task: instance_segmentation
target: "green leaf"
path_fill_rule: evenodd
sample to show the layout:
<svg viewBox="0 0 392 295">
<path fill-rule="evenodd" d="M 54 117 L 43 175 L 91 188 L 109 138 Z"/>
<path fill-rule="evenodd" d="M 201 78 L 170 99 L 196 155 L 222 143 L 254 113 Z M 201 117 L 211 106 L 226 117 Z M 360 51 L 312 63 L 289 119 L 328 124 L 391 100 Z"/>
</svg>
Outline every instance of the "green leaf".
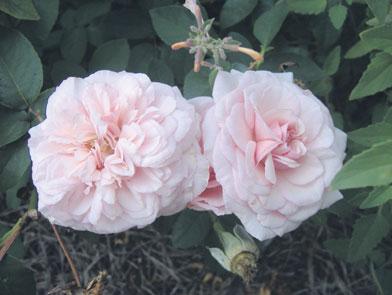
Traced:
<svg viewBox="0 0 392 295">
<path fill-rule="evenodd" d="M 351 47 L 346 53 L 344 57 L 347 59 L 353 59 L 361 57 L 369 53 L 372 49 L 372 48 L 367 46 L 365 41 L 361 40 L 360 40 Z"/>
<path fill-rule="evenodd" d="M 0 27 L 0 104 L 10 108 L 15 108 L 20 109 L 28 107 L 38 95 L 41 89 L 43 82 L 43 75 L 41 62 L 31 43 L 19 32 L 8 28 Z"/>
<path fill-rule="evenodd" d="M 76 10 L 72 8 L 67 8 L 61 15 L 60 13 L 59 23 L 63 28 L 68 30 L 71 29 L 76 26 Z"/>
<path fill-rule="evenodd" d="M 364 128 L 358 129 L 348 133 L 349 139 L 355 142 L 365 146 L 371 146 L 377 143 L 384 142 L 392 139 L 392 124 L 383 122 L 381 123 L 373 124 L 368 126 Z"/>
<path fill-rule="evenodd" d="M 133 9 L 123 9 L 112 11 L 103 17 L 93 21 L 87 28 L 89 42 L 95 46 L 98 46 L 108 41 L 115 39 L 122 39 L 137 40 L 152 37 L 154 32 L 151 24 L 149 15 L 139 10 Z"/>
<path fill-rule="evenodd" d="M 167 6 L 156 8 L 150 10 L 150 14 L 152 21 L 153 26 L 156 32 L 161 39 L 168 45 L 170 45 L 176 42 L 183 41 L 187 39 L 189 35 L 190 27 L 191 26 L 196 24 L 194 15 L 187 9 L 181 6 L 173 5 L 171 6 Z"/>
<path fill-rule="evenodd" d="M 87 33 L 85 28 L 81 27 L 77 27 L 70 30 L 65 31 L 62 38 L 60 46 L 61 53 L 64 59 L 74 62 L 78 64 L 81 62 L 85 54 L 87 47 Z"/>
<path fill-rule="evenodd" d="M 366 257 L 381 241 L 388 233 L 390 229 L 390 226 L 388 222 L 382 214 L 371 214 L 373 215 L 364 216 L 356 220 L 355 224 L 354 224 L 352 237 L 350 243 L 348 254 L 348 262 L 355 262 L 360 260 Z"/>
<path fill-rule="evenodd" d="M 103 0 L 99 1 L 89 2 L 80 6 L 75 12 L 75 17 L 74 15 L 75 23 L 76 25 L 83 26 L 90 23 L 91 22 L 96 18 L 101 16 L 104 15 L 110 11 L 111 5 L 111 1 L 106 0 Z"/>
<path fill-rule="evenodd" d="M 40 121 L 45 119 L 46 117 L 46 108 L 48 100 L 48 99 L 53 93 L 55 89 L 53 87 L 42 92 L 34 103 L 31 107 L 31 108 L 40 118 L 41 119 L 36 118 L 33 122 L 34 126 L 35 125 L 41 122 Z"/>
<path fill-rule="evenodd" d="M 200 72 L 197 73 L 193 72 L 193 70 L 188 73 L 185 78 L 184 85 L 184 96 L 189 99 L 193 97 L 200 96 L 210 96 L 212 91 L 210 86 L 209 83 L 209 71 L 203 68 Z"/>
<path fill-rule="evenodd" d="M 23 258 L 23 255 L 24 257 L 26 251 L 25 250 L 21 237 L 20 236 L 15 239 L 15 240 L 12 244 L 12 245 L 7 252 L 7 256 L 11 256 L 14 258 Z M 10 234 L 10 231 L 12 231 L 12 227 L 0 225 L 0 242 L 1 244 L 4 239 L 4 238 Z M 0 266 L 0 273 L 1 271 L 1 264 Z M 18 207 L 14 209 L 20 209 Z M 10 208 L 12 207 L 7 207 Z M 1 291 L 1 286 L 0 289 Z"/>
<path fill-rule="evenodd" d="M 346 259 L 347 257 L 350 240 L 348 239 L 328 239 L 330 240 L 326 240 L 323 244 L 323 246 L 334 254 L 337 258 L 342 259 Z"/>
<path fill-rule="evenodd" d="M 324 67 L 323 69 L 326 74 L 330 76 L 334 75 L 338 70 L 340 64 L 341 52 L 341 48 L 339 45 L 332 50 L 326 58 L 324 63 Z"/>
<path fill-rule="evenodd" d="M 386 185 L 392 182 L 392 141 L 389 141 L 377 144 L 359 154 L 354 156 L 345 164 L 343 168 L 336 176 L 332 184 L 333 189 L 340 189 L 357 188 L 369 186 L 373 186 Z"/>
<path fill-rule="evenodd" d="M 29 269 L 24 267 L 23 263 L 11 256 L 7 256 L 0 264 L 0 294 L 19 295 L 36 294 L 36 287 L 34 275 L 33 271 Z"/>
<path fill-rule="evenodd" d="M 17 143 L 6 146 L 6 148 L 0 151 L 0 192 L 4 192 L 16 185 L 20 180 L 23 176 L 26 171 L 30 166 L 30 162 L 31 162 L 26 142 L 22 141 L 17 142 Z"/>
<path fill-rule="evenodd" d="M 279 2 L 269 10 L 263 13 L 254 23 L 253 32 L 256 37 L 261 43 L 264 49 L 266 49 L 279 31 L 288 14 L 287 4 L 283 1 L 284 2 Z"/>
<path fill-rule="evenodd" d="M 38 39 L 42 41 L 46 39 L 55 23 L 58 15 L 59 5 L 59 0 L 34 0 L 34 4 L 38 12 L 41 17 L 38 21 L 25 21 L 21 23 L 20 30 L 31 40 Z"/>
<path fill-rule="evenodd" d="M 0 3 L 0 10 L 18 19 L 27 20 L 36 20 L 40 19 L 40 17 L 38 13 L 33 4 L 32 0 L 1 0 Z"/>
<path fill-rule="evenodd" d="M 241 63 L 245 65 L 249 65 L 253 60 L 248 56 L 237 52 L 231 52 L 227 51 L 226 54 L 228 59 L 232 64 L 235 63 Z M 252 45 L 247 38 L 237 32 L 232 32 L 228 33 L 228 36 L 235 40 L 240 42 L 242 47 L 252 48 Z"/>
<path fill-rule="evenodd" d="M 351 100 L 353 100 L 368 96 L 384 90 L 392 86 L 392 55 L 385 53 L 380 53 L 371 59 L 370 63 L 360 79 L 358 83 L 352 91 L 349 98 Z"/>
<path fill-rule="evenodd" d="M 392 199 L 392 186 L 382 186 L 380 187 L 376 187 L 362 203 L 361 202 L 360 208 L 363 209 L 371 208 L 376 207 L 382 205 Z"/>
<path fill-rule="evenodd" d="M 366 0 L 366 2 L 373 13 L 378 20 L 380 24 L 384 23 L 384 21 L 389 11 L 390 4 L 390 0 Z"/>
<path fill-rule="evenodd" d="M 220 17 L 220 24 L 222 28 L 226 28 L 234 25 L 238 23 L 250 14 L 256 6 L 258 2 L 257 0 L 227 0 L 224 4 L 221 10 Z"/>
<path fill-rule="evenodd" d="M 153 8 L 170 5 L 174 4 L 175 2 L 179 2 L 176 0 L 137 0 L 139 6 L 141 7 L 145 10 L 149 10 Z"/>
<path fill-rule="evenodd" d="M 8 110 L 0 109 L 0 147 L 4 146 L 15 141 L 21 137 L 27 132 L 30 127 L 29 117 L 27 113 L 23 111 L 17 112 L 10 111 Z"/>
<path fill-rule="evenodd" d="M 70 61 L 64 60 L 58 60 L 53 64 L 51 72 L 51 78 L 54 84 L 54 85 L 58 85 L 64 80 L 69 77 L 85 77 L 86 75 L 86 71 L 84 68 L 77 64 Z"/>
<path fill-rule="evenodd" d="M 387 111 L 383 119 L 384 122 L 392 124 L 392 107 L 390 107 Z"/>
<path fill-rule="evenodd" d="M 329 16 L 330 19 L 334 27 L 338 30 L 342 27 L 345 21 L 347 14 L 347 9 L 344 5 L 338 4 L 331 7 L 328 12 Z"/>
<path fill-rule="evenodd" d="M 157 56 L 157 52 L 153 45 L 152 45 L 148 43 L 141 43 L 132 48 L 130 52 L 129 64 L 128 65 L 127 70 L 131 72 L 140 73 L 148 73 L 148 70 L 150 62 Z"/>
<path fill-rule="evenodd" d="M 20 209 L 19 208 L 21 204 L 21 200 L 18 196 L 19 191 L 26 186 L 30 179 L 31 175 L 30 176 L 31 171 L 30 170 L 26 170 L 24 175 L 20 178 L 19 182 L 14 186 L 6 191 L 6 202 L 7 208 L 18 209 Z"/>
<path fill-rule="evenodd" d="M 201 245 L 201 244 L 206 237 L 209 231 L 211 226 L 209 217 L 207 212 L 200 212 L 187 209 L 185 211 L 181 212 L 173 227 L 171 238 L 173 245 L 176 247 L 185 249 L 188 248 Z"/>
<path fill-rule="evenodd" d="M 317 81 L 326 78 L 327 76 L 321 68 L 313 61 L 309 58 L 303 55 L 297 53 L 283 52 L 275 51 L 266 57 L 265 61 L 261 67 L 275 72 L 280 71 L 280 65 L 284 63 L 291 62 L 295 65 L 291 67 L 287 71 L 293 72 L 295 77 L 296 78 L 306 82 Z"/>
<path fill-rule="evenodd" d="M 378 49 L 392 54 L 392 23 L 388 24 L 386 24 L 382 26 L 375 27 L 364 31 L 360 33 L 360 37 L 365 43 L 367 48 L 374 49 Z"/>
<path fill-rule="evenodd" d="M 191 56 L 187 50 L 178 50 L 176 51 L 171 51 L 169 58 L 167 59 L 167 63 L 173 72 L 176 84 L 177 85 L 183 85 L 186 74 L 192 69 L 194 60 L 192 54 Z"/>
<path fill-rule="evenodd" d="M 165 83 L 170 85 L 174 85 L 174 76 L 172 71 L 170 67 L 163 61 L 159 59 L 153 59 L 150 63 L 148 69 L 149 76 L 152 81 L 157 82 Z"/>
<path fill-rule="evenodd" d="M 102 69 L 117 71 L 125 70 L 128 64 L 130 53 L 129 46 L 127 40 L 123 39 L 119 39 L 117 40 L 113 40 L 103 44 L 97 48 L 92 57 L 89 66 L 90 73 Z"/>
<path fill-rule="evenodd" d="M 318 14 L 324 11 L 326 7 L 327 3 L 327 0 L 287 0 L 288 6 L 290 10 L 291 11 L 302 14 Z"/>
</svg>

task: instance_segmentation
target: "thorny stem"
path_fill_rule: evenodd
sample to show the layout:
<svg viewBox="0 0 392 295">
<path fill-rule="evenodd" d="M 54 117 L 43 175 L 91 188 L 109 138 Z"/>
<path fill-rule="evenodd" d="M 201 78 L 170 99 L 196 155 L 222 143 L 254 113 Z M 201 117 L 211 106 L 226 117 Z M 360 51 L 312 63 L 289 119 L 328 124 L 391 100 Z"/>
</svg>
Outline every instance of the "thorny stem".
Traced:
<svg viewBox="0 0 392 295">
<path fill-rule="evenodd" d="M 73 276 L 75 281 L 77 285 L 77 287 L 81 288 L 81 283 L 79 277 L 79 275 L 72 259 L 61 238 L 57 229 L 55 225 L 51 223 L 51 225 L 57 240 L 66 258 L 69 265 L 70 265 Z"/>
</svg>

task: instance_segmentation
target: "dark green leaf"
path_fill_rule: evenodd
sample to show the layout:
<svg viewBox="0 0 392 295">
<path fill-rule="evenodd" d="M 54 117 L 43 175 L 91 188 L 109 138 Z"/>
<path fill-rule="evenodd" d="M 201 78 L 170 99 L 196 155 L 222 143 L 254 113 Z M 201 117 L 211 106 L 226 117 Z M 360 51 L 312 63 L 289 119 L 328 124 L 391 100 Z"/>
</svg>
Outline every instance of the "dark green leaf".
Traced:
<svg viewBox="0 0 392 295">
<path fill-rule="evenodd" d="M 203 68 L 200 72 L 196 73 L 192 71 L 191 71 L 186 75 L 184 83 L 184 96 L 187 98 L 192 98 L 198 96 L 207 96 L 211 95 L 211 88 L 209 84 L 209 74 L 208 70 L 204 69 Z"/>
<path fill-rule="evenodd" d="M 75 24 L 81 26 L 88 24 L 96 18 L 100 16 L 104 15 L 110 11 L 111 6 L 111 2 L 108 0 L 103 0 L 99 1 L 89 2 L 80 6 L 75 12 L 74 20 L 75 18 Z"/>
<path fill-rule="evenodd" d="M 16 185 L 20 180 L 23 176 L 26 171 L 29 167 L 31 162 L 26 142 L 22 141 L 18 141 L 20 142 L 6 146 L 4 150 L 0 150 L 0 192 L 4 192 Z"/>
<path fill-rule="evenodd" d="M 23 263 L 11 256 L 7 256 L 0 264 L 0 294 L 9 295 L 17 295 L 36 294 L 36 286 L 34 277 L 34 273 L 29 269 L 24 267 Z"/>
<path fill-rule="evenodd" d="M 0 3 L 0 11 L 2 11 L 18 19 L 27 20 L 36 20 L 40 19 L 40 16 L 34 6 L 32 0 L 1 0 Z"/>
<path fill-rule="evenodd" d="M 365 55 L 371 51 L 372 49 L 367 46 L 365 41 L 361 40 L 360 40 L 351 47 L 346 53 L 344 57 L 347 59 L 353 59 L 358 58 Z"/>
<path fill-rule="evenodd" d="M 150 9 L 174 4 L 178 0 L 137 0 L 139 6 L 140 5 L 143 9 L 147 10 L 151 10 Z"/>
<path fill-rule="evenodd" d="M 338 70 L 340 63 L 341 51 L 341 47 L 339 46 L 337 46 L 329 53 L 325 60 L 324 65 L 324 71 L 327 75 L 331 76 L 335 74 Z"/>
<path fill-rule="evenodd" d="M 348 261 L 353 262 L 363 259 L 368 255 L 387 234 L 390 230 L 390 226 L 388 222 L 382 214 L 373 214 L 366 216 L 362 217 L 356 220 L 355 224 L 354 224 L 352 237 L 350 243 L 348 254 Z"/>
<path fill-rule="evenodd" d="M 287 0 L 288 6 L 291 11 L 302 14 L 318 14 L 324 11 L 326 7 L 327 3 L 327 0 Z"/>
<path fill-rule="evenodd" d="M 342 259 L 346 259 L 348 253 L 350 240 L 348 239 L 330 239 L 328 240 L 327 240 L 323 243 L 324 247 L 333 253 L 337 258 Z"/>
<path fill-rule="evenodd" d="M 155 58 L 157 54 L 156 50 L 153 45 L 152 45 L 148 43 L 142 43 L 138 45 L 137 45 L 131 49 L 130 54 L 129 63 L 127 69 L 128 71 L 138 73 L 148 73 L 148 69 L 151 61 Z"/>
<path fill-rule="evenodd" d="M 392 107 L 390 107 L 387 111 L 383 119 L 384 122 L 392 124 Z"/>
<path fill-rule="evenodd" d="M 85 28 L 81 27 L 77 27 L 70 30 L 65 31 L 62 38 L 60 47 L 63 58 L 70 61 L 74 62 L 78 64 L 81 62 L 85 54 L 87 46 L 87 34 Z"/>
<path fill-rule="evenodd" d="M 17 209 L 19 208 L 21 203 L 21 200 L 22 199 L 18 198 L 18 193 L 21 189 L 25 187 L 28 182 L 29 182 L 31 175 L 30 176 L 31 171 L 28 169 L 20 179 L 18 183 L 14 186 L 6 191 L 6 200 L 7 208 Z"/>
<path fill-rule="evenodd" d="M 31 43 L 20 33 L 14 30 L 0 27 L 0 104 L 7 107 L 20 109 L 25 108 L 31 104 L 38 95 L 42 86 L 43 80 L 43 75 L 41 62 Z"/>
<path fill-rule="evenodd" d="M 171 238 L 172 242 L 175 247 L 182 248 L 188 248 L 201 245 L 201 244 L 206 237 L 210 229 L 210 220 L 207 212 L 200 212 L 187 209 L 185 211 L 181 212 L 173 227 Z"/>
<path fill-rule="evenodd" d="M 39 118 L 36 118 L 33 122 L 33 124 L 37 124 L 39 123 L 46 118 L 46 108 L 48 100 L 48 99 L 55 89 L 53 87 L 42 92 L 34 103 L 31 107 L 31 108 Z"/>
<path fill-rule="evenodd" d="M 373 49 L 378 49 L 392 54 L 392 24 L 390 23 L 391 24 L 386 24 L 382 26 L 375 27 L 364 31 L 360 34 L 361 40 L 363 40 L 366 46 L 366 48 Z"/>
<path fill-rule="evenodd" d="M 256 21 L 253 28 L 253 32 L 257 39 L 261 42 L 262 46 L 266 49 L 280 29 L 283 23 L 286 18 L 288 13 L 287 5 L 285 1 L 277 3 L 274 7 L 269 10 L 261 15 Z"/>
<path fill-rule="evenodd" d="M 131 9 L 127 10 L 112 11 L 102 18 L 100 18 L 89 25 L 87 29 L 88 33 L 88 39 L 93 45 L 98 46 L 108 41 L 115 39 L 125 39 L 136 40 L 149 37 L 153 35 L 153 29 L 148 15 L 139 10 Z"/>
<path fill-rule="evenodd" d="M 41 17 L 38 21 L 26 21 L 22 22 L 20 28 L 23 33 L 31 40 L 38 39 L 42 41 L 46 39 L 55 23 L 58 15 L 59 5 L 59 0 L 34 0 L 34 4 L 38 12 Z"/>
<path fill-rule="evenodd" d="M 224 4 L 221 10 L 220 17 L 220 23 L 222 28 L 226 28 L 236 24 L 242 20 L 252 12 L 258 2 L 257 0 L 227 0 Z"/>
<path fill-rule="evenodd" d="M 149 76 L 152 81 L 157 82 L 165 83 L 170 85 L 174 85 L 174 77 L 173 73 L 171 69 L 164 61 L 157 59 L 153 59 L 150 63 L 148 69 Z"/>
<path fill-rule="evenodd" d="M 367 3 L 369 7 L 380 23 L 383 23 L 389 11 L 390 4 L 390 0 L 366 0 Z"/>
<path fill-rule="evenodd" d="M 277 71 L 281 71 L 280 67 L 282 63 L 292 62 L 294 65 L 287 70 L 293 72 L 295 77 L 296 78 L 306 82 L 314 81 L 322 79 L 327 77 L 321 68 L 309 58 L 305 56 L 295 53 L 279 52 L 275 51 L 267 56 L 265 61 L 263 65 L 262 64 L 262 69 L 267 69 L 275 72 Z"/>
<path fill-rule="evenodd" d="M 119 71 L 125 70 L 128 64 L 130 53 L 129 46 L 127 40 L 123 39 L 119 39 L 117 40 L 113 40 L 103 44 L 97 48 L 92 57 L 90 63 L 89 68 L 90 72 L 94 72 L 98 70 L 104 69 L 108 70 Z"/>
<path fill-rule="evenodd" d="M 229 61 L 233 63 L 241 63 L 245 65 L 249 65 L 252 61 L 252 60 L 249 56 L 236 52 L 227 52 L 226 54 Z M 248 39 L 246 38 L 242 35 L 236 32 L 231 32 L 227 35 L 230 37 L 234 40 L 240 42 L 242 47 L 252 48 L 252 46 Z"/>
<path fill-rule="evenodd" d="M 369 195 L 361 204 L 359 208 L 364 209 L 375 207 L 382 205 L 392 199 L 392 186 L 382 186 L 380 187 L 376 187 Z"/>
<path fill-rule="evenodd" d="M 29 117 L 27 113 L 23 111 L 17 112 L 10 111 L 8 110 L 0 109 L 0 147 L 4 146 L 15 141 L 21 137 L 27 132 L 30 127 Z"/>
<path fill-rule="evenodd" d="M 167 63 L 172 70 L 174 75 L 175 79 L 177 85 L 183 85 L 186 74 L 192 69 L 193 65 L 193 56 L 189 54 L 190 53 L 186 50 L 180 50 L 176 51 L 171 51 L 170 55 L 167 60 Z"/>
<path fill-rule="evenodd" d="M 156 8 L 150 10 L 150 14 L 154 28 L 159 37 L 168 45 L 170 45 L 176 42 L 183 41 L 187 39 L 190 31 L 190 26 L 195 25 L 195 18 L 193 14 L 187 9 L 181 6 L 172 5 L 174 6 L 167 6 Z"/>
<path fill-rule="evenodd" d="M 386 123 L 379 123 L 373 124 L 368 126 L 364 128 L 358 129 L 348 133 L 350 140 L 365 146 L 371 146 L 377 143 L 384 142 L 388 140 L 392 140 L 392 124 Z"/>
<path fill-rule="evenodd" d="M 358 83 L 352 91 L 349 99 L 353 100 L 368 96 L 384 90 L 392 86 L 392 55 L 385 53 L 379 53 L 373 58 Z"/>
<path fill-rule="evenodd" d="M 352 157 L 344 166 L 342 170 L 337 175 L 332 183 L 332 187 L 336 189 L 361 188 L 359 187 L 373 186 L 386 185 L 392 182 L 392 141 L 389 141 L 377 144 L 361 153 Z"/>
<path fill-rule="evenodd" d="M 53 65 L 51 72 L 51 77 L 54 84 L 54 85 L 58 85 L 64 80 L 69 77 L 85 77 L 86 75 L 86 71 L 84 68 L 77 64 L 72 62 L 73 61 L 61 60 L 57 60 Z"/>
<path fill-rule="evenodd" d="M 71 8 L 69 8 L 65 10 L 60 16 L 59 22 L 62 27 L 69 30 L 70 29 L 72 29 L 76 24 L 76 10 Z"/>
<path fill-rule="evenodd" d="M 334 27 L 339 30 L 343 25 L 345 21 L 347 14 L 347 9 L 344 5 L 338 4 L 331 7 L 328 12 L 330 19 Z"/>
</svg>

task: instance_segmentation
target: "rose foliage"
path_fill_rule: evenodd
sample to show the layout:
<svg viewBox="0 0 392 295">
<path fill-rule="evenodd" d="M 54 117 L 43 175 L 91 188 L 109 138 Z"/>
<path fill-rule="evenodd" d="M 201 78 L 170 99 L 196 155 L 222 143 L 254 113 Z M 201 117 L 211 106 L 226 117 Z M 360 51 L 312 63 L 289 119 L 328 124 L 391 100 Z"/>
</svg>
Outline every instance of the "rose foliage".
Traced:
<svg viewBox="0 0 392 295">
<path fill-rule="evenodd" d="M 369 265 L 380 289 L 386 294 L 392 293 L 388 278 L 392 278 L 390 266 L 392 205 L 392 12 L 390 0 L 277 0 L 199 0 L 202 18 L 196 18 L 198 11 L 191 1 L 163 0 L 88 0 L 8 0 L 0 2 L 0 208 L 6 221 L 0 224 L 0 249 L 6 253 L 0 264 L 0 294 L 26 294 L 25 290 L 35 291 L 34 273 L 20 262 L 25 252 L 19 236 L 25 210 L 38 209 L 51 223 L 97 233 L 114 233 L 150 225 L 171 236 L 172 243 L 178 248 L 211 247 L 228 259 L 230 250 L 220 250 L 213 224 L 219 223 L 231 233 L 235 224 L 242 224 L 248 233 L 261 242 L 303 227 L 324 229 L 323 244 L 336 258 L 355 265 Z M 170 49 L 173 43 L 179 44 L 177 50 Z M 240 235 L 235 235 L 237 244 L 241 244 Z M 228 242 L 220 236 L 225 249 Z"/>
</svg>

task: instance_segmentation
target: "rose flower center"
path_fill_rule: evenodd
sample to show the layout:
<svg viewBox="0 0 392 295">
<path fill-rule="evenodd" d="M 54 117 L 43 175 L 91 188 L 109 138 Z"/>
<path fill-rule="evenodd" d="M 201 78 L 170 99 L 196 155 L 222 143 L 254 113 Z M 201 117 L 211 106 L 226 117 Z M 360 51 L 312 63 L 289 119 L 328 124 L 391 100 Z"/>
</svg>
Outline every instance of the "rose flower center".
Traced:
<svg viewBox="0 0 392 295">
<path fill-rule="evenodd" d="M 285 170 L 300 166 L 300 161 L 307 151 L 305 144 L 304 145 L 305 138 L 304 134 L 305 130 L 304 124 L 298 118 L 295 120 L 275 120 L 271 122 L 268 122 L 266 128 L 268 132 L 263 132 L 258 134 L 256 129 L 256 153 L 255 153 L 257 165 L 265 171 L 266 178 L 273 184 L 276 182 L 276 170 Z"/>
</svg>

